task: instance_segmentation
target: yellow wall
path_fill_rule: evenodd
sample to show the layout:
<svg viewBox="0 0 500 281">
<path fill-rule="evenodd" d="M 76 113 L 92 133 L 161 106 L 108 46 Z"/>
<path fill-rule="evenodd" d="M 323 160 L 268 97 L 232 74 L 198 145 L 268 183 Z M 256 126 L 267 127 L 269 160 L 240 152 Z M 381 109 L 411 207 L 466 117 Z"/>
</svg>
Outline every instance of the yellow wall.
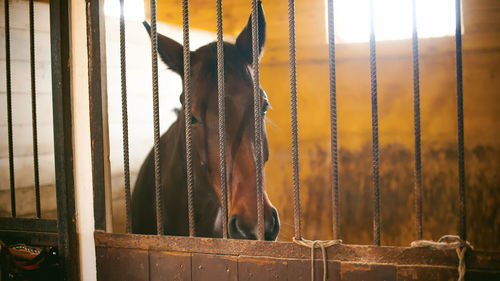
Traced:
<svg viewBox="0 0 500 281">
<path fill-rule="evenodd" d="M 464 1 L 464 94 L 466 158 L 468 198 L 469 239 L 478 246 L 485 248 L 500 247 L 499 230 L 500 217 L 498 213 L 500 142 L 497 120 L 500 115 L 500 4 L 492 1 Z M 323 1 L 297 1 L 297 54 L 300 161 L 303 231 L 306 237 L 320 239 L 331 238 L 330 147 L 328 61 L 328 51 L 325 43 Z M 456 215 L 457 164 L 455 151 L 457 146 L 455 47 L 454 37 L 420 40 L 420 73 L 424 198 L 424 239 L 436 239 L 447 233 L 455 233 L 457 220 Z M 411 40 L 377 43 L 377 52 L 381 177 L 382 243 L 406 245 L 414 239 L 413 208 L 413 96 Z M 337 49 L 337 81 L 340 158 L 341 224 L 343 240 L 349 243 L 370 243 L 372 238 L 371 163 L 371 116 L 368 44 L 338 44 Z M 280 35 L 268 41 L 267 51 L 261 66 L 261 81 L 269 96 L 273 107 L 268 116 L 270 120 L 268 127 L 271 149 L 271 158 L 266 170 L 268 190 L 272 199 L 279 206 L 284 222 L 280 238 L 289 239 L 293 234 L 291 179 L 289 87 L 287 52 L 287 24 L 284 20 L 282 25 L 269 28 Z M 279 11 L 267 13 L 268 18 L 286 13 L 286 5 Z M 483 227 L 497 225 L 492 229 Z"/>
<path fill-rule="evenodd" d="M 463 0 L 463 36 L 465 135 L 466 150 L 468 236 L 472 243 L 480 248 L 500 249 L 500 135 L 497 124 L 500 114 L 500 2 L 493 0 Z M 330 145 L 328 62 L 328 49 L 325 36 L 324 0 L 296 0 L 298 111 L 303 233 L 305 237 L 315 239 L 331 239 Z M 456 100 L 455 45 L 453 37 L 420 40 L 420 66 L 421 111 L 424 197 L 424 239 L 437 239 L 442 235 L 455 233 L 457 223 Z M 413 208 L 413 99 L 411 40 L 377 42 L 377 57 L 379 104 L 382 244 L 408 245 L 414 239 Z M 340 157 L 341 224 L 342 238 L 346 243 L 371 243 L 372 239 L 371 127 L 371 116 L 368 44 L 337 44 L 337 80 Z M 261 84 L 268 94 L 273 108 L 268 114 L 268 128 L 271 156 L 266 168 L 266 186 L 271 199 L 278 206 L 283 224 L 280 239 L 290 239 L 293 234 L 292 188 L 287 5 L 286 1 L 262 1 L 268 21 L 268 37 L 265 54 L 261 64 Z M 225 32 L 235 36 L 244 25 L 250 11 L 249 4 L 244 1 L 225 1 L 224 8 Z M 191 1 L 191 24 L 195 28 L 215 29 L 215 6 Z M 159 1 L 159 19 L 175 23 L 181 22 L 172 5 L 179 5 L 173 1 Z"/>
</svg>

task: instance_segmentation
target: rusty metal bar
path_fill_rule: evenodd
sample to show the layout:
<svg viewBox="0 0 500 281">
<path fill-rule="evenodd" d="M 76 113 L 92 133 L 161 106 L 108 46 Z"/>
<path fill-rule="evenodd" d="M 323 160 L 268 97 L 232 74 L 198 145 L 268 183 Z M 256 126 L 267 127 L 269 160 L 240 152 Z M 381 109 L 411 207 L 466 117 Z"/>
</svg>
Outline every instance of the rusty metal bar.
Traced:
<svg viewBox="0 0 500 281">
<path fill-rule="evenodd" d="M 13 140 L 12 121 L 12 102 L 11 79 L 11 67 L 10 44 L 10 21 L 9 0 L 4 0 L 5 24 L 5 43 L 6 65 L 6 74 L 7 108 L 8 132 L 9 167 L 10 181 L 11 207 L 11 216 L 16 218 L 16 203 L 15 184 L 14 163 Z"/>
<path fill-rule="evenodd" d="M 29 218 L 0 218 L 0 230 L 17 230 L 29 232 L 31 231 L 36 232 L 57 232 L 57 221 L 54 219 L 41 219 L 35 218 L 37 219 Z"/>
<path fill-rule="evenodd" d="M 374 21 L 374 0 L 370 0 L 370 63 L 371 85 L 371 94 L 372 116 L 372 156 L 373 178 L 373 211 L 374 245 L 380 245 L 380 202 L 379 179 L 379 151 L 378 128 L 378 117 L 377 94 L 376 60 L 376 47 Z"/>
<path fill-rule="evenodd" d="M 252 55 L 253 83 L 254 105 L 254 115 L 256 158 L 256 181 L 257 203 L 257 219 L 258 225 L 257 230 L 257 238 L 260 240 L 264 240 L 264 219 L 262 183 L 263 158 L 262 155 L 262 124 L 261 99 L 259 76 L 259 47 L 258 24 L 258 19 L 257 2 L 261 5 L 260 1 L 252 0 L 251 4 L 252 10 L 251 22 L 252 26 Z"/>
<path fill-rule="evenodd" d="M 131 206 L 130 202 L 131 198 L 130 185 L 129 151 L 128 122 L 127 90 L 126 75 L 126 55 L 125 32 L 124 9 L 124 0 L 120 0 L 120 59 L 121 81 L 122 110 L 122 121 L 123 143 L 124 174 L 125 205 L 126 211 L 126 233 L 132 233 L 131 224 Z"/>
<path fill-rule="evenodd" d="M 412 0 L 412 4 L 413 8 L 412 15 L 413 22 L 412 43 L 413 74 L 413 86 L 414 108 L 414 128 L 415 162 L 415 185 L 414 189 L 415 203 L 415 220 L 416 240 L 422 240 L 422 183 L 421 160 L 421 139 L 420 116 L 420 99 L 419 76 L 419 60 L 418 37 L 417 29 L 416 6 L 416 0 Z"/>
<path fill-rule="evenodd" d="M 37 218 L 41 218 L 40 196 L 39 175 L 38 143 L 37 122 L 36 100 L 35 57 L 35 51 L 34 28 L 34 0 L 29 0 L 29 22 L 30 28 L 29 32 L 30 36 L 30 61 L 31 83 L 31 90 L 32 112 L 32 123 L 33 145 L 34 171 L 35 200 L 36 206 L 36 214 Z"/>
<path fill-rule="evenodd" d="M 330 115 L 331 137 L 331 155 L 332 177 L 332 213 L 333 239 L 340 239 L 340 224 L 339 191 L 338 162 L 338 152 L 337 129 L 337 108 L 336 75 L 335 52 L 335 41 L 334 18 L 334 0 L 328 0 L 328 28 L 329 50 L 330 100 Z"/>
<path fill-rule="evenodd" d="M 195 234 L 194 202 L 194 195 L 193 188 L 194 182 L 192 162 L 192 136 L 191 119 L 192 115 L 191 108 L 191 83 L 190 56 L 189 33 L 189 0 L 182 0 L 183 26 L 183 47 L 184 69 L 184 97 L 186 132 L 186 162 L 187 178 L 188 202 L 189 235 L 194 238 Z"/>
<path fill-rule="evenodd" d="M 294 201 L 294 219 L 295 239 L 301 239 L 300 196 L 299 165 L 298 142 L 297 110 L 297 94 L 296 71 L 295 37 L 295 4 L 294 0 L 288 0 L 289 42 L 289 49 L 290 71 L 290 85 L 291 107 L 292 138 L 293 181 Z"/>
<path fill-rule="evenodd" d="M 4 243 L 11 244 L 24 243 L 29 245 L 46 246 L 57 246 L 59 237 L 57 233 L 47 232 L 26 231 L 20 230 L 0 230 L 0 238 Z M 5 264 L 0 264 L 0 267 L 4 265 Z M 75 278 L 70 280 L 76 280 Z M 62 278 L 58 280 L 63 280 Z"/>
<path fill-rule="evenodd" d="M 461 0 L 456 0 L 456 41 L 456 64 L 457 86 L 457 114 L 458 136 L 458 160 L 459 182 L 459 219 L 458 232 L 461 239 L 466 240 L 466 215 L 465 192 L 465 174 L 464 139 L 464 124 L 463 101 L 463 84 L 462 61 L 462 45 L 461 22 Z"/>
<path fill-rule="evenodd" d="M 216 0 L 217 18 L 217 59 L 218 81 L 218 103 L 219 133 L 219 143 L 220 177 L 221 198 L 222 204 L 222 230 L 223 238 L 228 238 L 228 229 L 227 224 L 228 216 L 227 199 L 226 165 L 225 136 L 225 109 L 224 76 L 224 52 L 222 11 L 222 0 Z"/>
<path fill-rule="evenodd" d="M 157 29 L 156 6 L 156 0 L 150 0 L 151 26 L 151 37 L 152 71 L 153 101 L 154 136 L 154 164 L 155 186 L 155 198 L 156 210 L 157 230 L 157 234 L 160 235 L 164 234 L 163 209 L 161 195 L 161 185 L 160 162 L 160 144 L 159 108 L 158 79 L 158 42 Z"/>
<path fill-rule="evenodd" d="M 69 1 L 57 0 L 50 0 L 50 25 L 52 92 L 53 124 L 54 130 L 54 149 L 55 177 L 57 201 L 57 219 L 59 258 L 63 280 L 79 280 L 79 261 L 78 236 L 76 231 L 73 151 L 73 137 L 71 101 L 71 66 L 68 62 L 71 57 L 70 41 L 71 35 L 70 26 L 70 12 Z"/>
<path fill-rule="evenodd" d="M 106 229 L 106 223 L 105 168 L 105 156 L 103 125 L 103 98 L 101 72 L 102 68 L 101 55 L 101 37 L 100 20 L 99 16 L 100 10 L 99 0 L 86 0 L 87 31 L 88 63 L 89 95 L 90 129 L 92 142 L 92 172 L 93 188 L 94 210 L 95 229 L 102 230 Z"/>
</svg>

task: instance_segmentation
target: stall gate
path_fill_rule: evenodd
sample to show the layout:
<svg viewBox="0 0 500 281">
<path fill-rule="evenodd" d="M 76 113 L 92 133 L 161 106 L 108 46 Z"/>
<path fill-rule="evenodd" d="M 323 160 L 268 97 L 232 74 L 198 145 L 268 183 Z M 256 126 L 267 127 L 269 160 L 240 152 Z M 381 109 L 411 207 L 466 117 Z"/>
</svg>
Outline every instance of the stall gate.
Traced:
<svg viewBox="0 0 500 281">
<path fill-rule="evenodd" d="M 189 220 L 189 237 L 163 235 L 163 220 L 157 220 L 158 235 L 143 235 L 131 234 L 130 219 L 130 185 L 128 161 L 128 140 L 125 51 L 123 4 L 121 0 L 120 45 L 122 80 L 122 103 L 124 147 L 124 176 L 128 234 L 105 233 L 106 222 L 105 209 L 105 181 L 103 164 L 106 138 L 103 128 L 101 78 L 99 71 L 89 73 L 90 84 L 94 171 L 94 182 L 97 268 L 98 280 L 457 280 L 498 280 L 500 276 L 500 253 L 474 250 L 466 241 L 463 123 L 462 53 L 461 32 L 461 0 L 456 0 L 456 56 L 459 189 L 459 215 L 458 235 L 443 237 L 442 242 L 422 241 L 422 200 L 420 136 L 419 74 L 418 39 L 416 28 L 415 10 L 413 14 L 413 44 L 415 131 L 415 242 L 409 247 L 380 246 L 379 159 L 375 37 L 373 26 L 373 6 L 371 11 L 370 62 L 371 83 L 373 154 L 373 245 L 346 245 L 341 242 L 338 206 L 337 114 L 335 64 L 335 43 L 333 11 L 333 0 L 328 1 L 330 73 L 332 179 L 334 240 L 326 241 L 308 241 L 301 236 L 298 155 L 297 109 L 297 97 L 295 69 L 295 21 L 294 0 L 288 0 L 290 72 L 295 231 L 294 242 L 274 242 L 264 241 L 262 202 L 262 175 L 259 167 L 262 163 L 261 114 L 255 114 L 255 134 L 257 150 L 256 154 L 258 223 L 257 241 L 228 239 L 226 180 L 221 176 L 223 238 L 197 238 L 194 227 L 192 166 L 190 162 L 191 123 L 187 121 L 186 130 Z M 155 126 L 154 139 L 156 206 L 161 206 L 159 171 L 158 88 L 156 14 L 156 0 L 150 0 L 153 78 L 153 110 Z M 90 69 L 101 69 L 100 52 L 99 13 L 102 8 L 98 1 L 88 0 L 88 30 L 92 31 L 88 37 Z M 189 34 L 189 13 L 188 0 L 182 0 L 184 44 L 184 106 L 190 109 L 190 85 Z M 258 81 L 259 73 L 258 56 L 258 12 L 260 1 L 252 0 L 253 67 L 254 87 L 254 107 L 260 108 Z M 224 81 L 222 42 L 222 0 L 216 0 L 217 13 L 218 81 Z M 224 91 L 219 82 L 219 124 L 224 124 Z M 224 125 L 219 127 L 219 159 L 226 159 L 224 155 Z M 185 121 L 190 120 L 190 111 L 186 110 Z M 219 168 L 224 171 L 226 163 L 222 160 Z M 161 217 L 160 207 L 156 207 L 156 214 Z"/>
<path fill-rule="evenodd" d="M 50 246 L 57 247 L 58 251 L 61 276 L 53 276 L 53 280 L 79 280 L 78 266 L 79 262 L 78 245 L 75 222 L 75 205 L 73 175 L 73 143 L 71 97 L 70 84 L 70 43 L 69 6 L 68 1 L 50 0 L 50 54 L 52 90 L 51 94 L 53 114 L 54 161 L 56 198 L 57 206 L 57 219 L 43 218 L 41 210 L 40 189 L 37 113 L 37 98 L 41 97 L 37 91 L 35 57 L 35 43 L 34 36 L 36 27 L 35 18 L 34 0 L 26 1 L 29 12 L 29 42 L 30 56 L 27 58 L 11 57 L 11 54 L 20 54 L 15 51 L 25 47 L 11 44 L 11 30 L 19 32 L 18 27 L 11 28 L 11 21 L 20 20 L 10 16 L 12 1 L 4 0 L 5 34 L 4 32 L 6 88 L 7 111 L 1 111 L 7 113 L 9 171 L 10 181 L 10 201 L 11 217 L 0 217 L 0 240 L 7 245 L 22 243 L 29 245 Z M 30 62 L 31 79 L 23 82 L 31 87 L 31 109 L 33 142 L 34 187 L 35 199 L 33 205 L 36 211 L 35 218 L 20 217 L 16 203 L 16 184 L 14 168 L 14 152 L 13 145 L 17 140 L 13 136 L 13 100 L 23 94 L 12 89 L 12 76 L 14 64 L 21 62 Z M 2 280 L 10 280 L 4 267 L 2 262 Z M 23 202 L 25 198 L 18 198 L 18 202 Z"/>
</svg>

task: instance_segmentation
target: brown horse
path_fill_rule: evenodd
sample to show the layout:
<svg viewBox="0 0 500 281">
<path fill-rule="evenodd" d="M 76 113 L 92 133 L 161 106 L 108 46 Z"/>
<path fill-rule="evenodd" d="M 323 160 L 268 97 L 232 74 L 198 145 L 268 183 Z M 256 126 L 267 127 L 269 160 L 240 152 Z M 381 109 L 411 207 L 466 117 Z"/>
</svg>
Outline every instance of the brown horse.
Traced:
<svg viewBox="0 0 500 281">
<path fill-rule="evenodd" d="M 224 48 L 226 123 L 226 156 L 228 195 L 229 234 L 230 238 L 256 239 L 257 220 L 255 147 L 253 91 L 253 78 L 251 73 L 252 49 L 251 16 L 247 25 L 239 35 L 235 44 L 224 42 Z M 197 236 L 210 237 L 221 237 L 222 227 L 218 131 L 217 58 L 217 48 L 215 42 L 204 46 L 191 53 L 192 108 L 191 113 L 193 144 L 192 148 L 193 162 L 195 224 Z M 184 104 L 179 113 L 178 118 L 160 140 L 160 165 L 165 234 L 170 235 L 188 235 L 188 224 L 185 129 Z M 132 225 L 134 233 L 155 234 L 156 228 L 153 151 L 148 155 L 140 170 L 132 197 Z M 183 77 L 183 49 L 181 45 L 167 37 L 158 35 L 159 56 L 171 69 Z M 277 210 L 273 207 L 264 189 L 265 240 L 275 240 L 279 231 L 279 220 Z M 258 5 L 259 21 L 259 55 L 261 55 L 265 39 L 265 19 L 260 1 Z M 264 161 L 268 161 L 269 153 L 266 131 L 263 123 L 263 151 Z M 261 90 L 262 114 L 265 114 L 269 105 L 265 92 Z M 145 24 L 149 32 L 149 25 Z"/>
</svg>

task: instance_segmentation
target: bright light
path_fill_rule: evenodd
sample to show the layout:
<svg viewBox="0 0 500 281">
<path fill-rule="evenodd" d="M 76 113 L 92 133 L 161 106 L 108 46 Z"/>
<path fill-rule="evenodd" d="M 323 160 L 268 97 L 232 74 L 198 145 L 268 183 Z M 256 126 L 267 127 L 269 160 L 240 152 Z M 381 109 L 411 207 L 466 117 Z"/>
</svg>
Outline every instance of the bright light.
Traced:
<svg viewBox="0 0 500 281">
<path fill-rule="evenodd" d="M 411 38 L 412 34 L 412 0 L 374 0 L 375 5 L 374 12 L 375 36 L 377 41 L 388 40 L 398 40 Z M 368 42 L 370 30 L 370 0 L 336 0 L 334 9 L 335 15 L 335 25 L 336 39 L 339 43 L 350 42 Z M 417 10 L 417 24 L 418 36 L 422 38 L 449 36 L 455 34 L 455 0 L 416 0 Z"/>
<path fill-rule="evenodd" d="M 144 4 L 143 0 L 124 0 L 124 16 L 126 20 L 144 21 Z M 105 0 L 104 5 L 104 12 L 105 16 L 120 17 L 120 0 Z"/>
</svg>

